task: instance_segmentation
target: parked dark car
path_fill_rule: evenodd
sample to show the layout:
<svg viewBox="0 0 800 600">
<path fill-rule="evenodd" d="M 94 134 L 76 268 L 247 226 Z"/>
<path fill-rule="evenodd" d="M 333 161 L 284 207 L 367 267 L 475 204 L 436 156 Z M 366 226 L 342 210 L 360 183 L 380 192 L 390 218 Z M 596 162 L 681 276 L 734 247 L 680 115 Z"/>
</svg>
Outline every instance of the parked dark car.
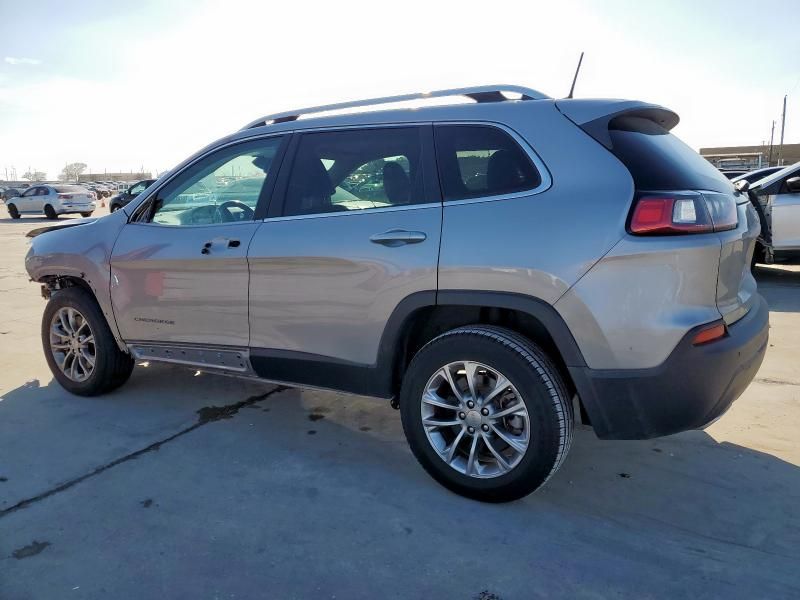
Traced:
<svg viewBox="0 0 800 600">
<path fill-rule="evenodd" d="M 157 180 L 154 179 L 150 179 L 146 180 L 143 180 L 130 186 L 127 190 L 120 193 L 112 198 L 110 202 L 110 212 L 114 212 L 127 204 Z"/>
<path fill-rule="evenodd" d="M 721 170 L 721 172 L 727 179 L 731 180 L 742 175 L 744 175 L 749 171 L 743 170 Z"/>
<path fill-rule="evenodd" d="M 738 176 L 731 179 L 731 182 L 735 184 L 741 180 L 745 180 L 749 183 L 752 184 L 773 174 L 785 168 L 785 166 L 775 166 L 771 167 L 766 167 L 757 169 Z"/>
<path fill-rule="evenodd" d="M 4 200 L 20 196 L 22 190 L 18 188 L 10 187 L 0 187 L 0 200 Z"/>
</svg>

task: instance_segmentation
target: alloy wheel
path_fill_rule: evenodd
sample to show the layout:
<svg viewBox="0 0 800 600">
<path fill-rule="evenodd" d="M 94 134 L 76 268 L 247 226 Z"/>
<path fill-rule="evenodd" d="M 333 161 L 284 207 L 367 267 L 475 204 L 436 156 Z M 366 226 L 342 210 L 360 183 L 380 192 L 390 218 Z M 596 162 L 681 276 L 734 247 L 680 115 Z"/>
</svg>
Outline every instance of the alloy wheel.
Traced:
<svg viewBox="0 0 800 600">
<path fill-rule="evenodd" d="M 51 322 L 49 339 L 51 352 L 56 364 L 63 374 L 71 380 L 77 382 L 85 381 L 92 375 L 96 362 L 96 347 L 93 333 L 87 320 L 79 311 L 71 307 L 61 307 L 54 315 Z"/>
<path fill-rule="evenodd" d="M 441 459 L 452 468 L 465 475 L 478 478 L 491 478 L 506 474 L 519 464 L 528 449 L 530 438 L 530 421 L 526 406 L 517 390 L 503 374 L 488 365 L 470 361 L 448 363 L 433 374 L 427 383 L 421 399 L 422 422 L 428 440 Z"/>
</svg>

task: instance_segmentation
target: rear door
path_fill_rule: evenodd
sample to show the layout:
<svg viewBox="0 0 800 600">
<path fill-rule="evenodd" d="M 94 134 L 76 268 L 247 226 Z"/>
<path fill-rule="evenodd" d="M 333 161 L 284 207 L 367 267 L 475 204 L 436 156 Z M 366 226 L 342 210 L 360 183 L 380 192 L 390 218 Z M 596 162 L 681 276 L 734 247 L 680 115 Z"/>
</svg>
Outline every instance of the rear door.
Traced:
<svg viewBox="0 0 800 600">
<path fill-rule="evenodd" d="M 638 116 L 621 116 L 610 120 L 609 131 L 613 154 L 629 169 L 636 185 L 637 197 L 650 196 L 663 198 L 686 193 L 704 200 L 697 206 L 699 215 L 707 210 L 714 227 L 714 233 L 698 233 L 696 245 L 691 237 L 680 237 L 683 248 L 675 250 L 684 254 L 695 253 L 695 261 L 684 261 L 694 275 L 700 275 L 707 284 L 693 286 L 697 299 L 701 298 L 706 287 L 715 283 L 717 308 L 726 322 L 730 324 L 744 316 L 756 299 L 756 284 L 750 269 L 750 262 L 760 230 L 758 217 L 747 195 L 741 193 L 711 164 L 658 123 Z M 719 242 L 717 273 L 707 270 L 699 256 L 707 254 L 708 246 L 702 241 L 704 236 L 714 236 Z"/>
<path fill-rule="evenodd" d="M 254 237 L 249 253 L 250 273 L 251 361 L 263 377 L 298 381 L 296 369 L 308 359 L 354 366 L 375 365 L 381 336 L 392 312 L 402 300 L 418 292 L 435 293 L 442 212 L 432 156 L 432 130 L 430 125 L 348 129 L 294 134 L 290 172 L 282 173 L 283 201 L 270 209 L 270 215 Z M 301 377 L 306 383 L 325 386 L 326 369 L 305 370 Z"/>
<path fill-rule="evenodd" d="M 111 263 L 113 309 L 121 335 L 127 342 L 146 341 L 170 344 L 189 344 L 246 347 L 249 342 L 247 249 L 260 222 L 258 212 L 265 207 L 272 189 L 284 138 L 274 136 L 226 146 L 205 156 L 179 173 L 149 197 L 123 229 L 114 247 Z M 262 184 L 250 194 L 218 202 L 215 193 L 233 172 L 238 177 L 258 179 Z M 202 195 L 194 194 L 191 190 L 203 188 Z"/>
</svg>

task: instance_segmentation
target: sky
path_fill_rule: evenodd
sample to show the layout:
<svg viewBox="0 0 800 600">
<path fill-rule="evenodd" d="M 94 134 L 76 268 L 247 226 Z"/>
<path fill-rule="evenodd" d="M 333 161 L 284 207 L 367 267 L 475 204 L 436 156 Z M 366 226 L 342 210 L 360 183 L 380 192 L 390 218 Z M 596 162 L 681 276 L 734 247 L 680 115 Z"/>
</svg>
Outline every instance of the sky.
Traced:
<svg viewBox="0 0 800 600">
<path fill-rule="evenodd" d="M 500 83 L 529 86 L 557 98 L 567 94 L 580 51 L 586 53 L 574 96 L 638 99 L 661 104 L 677 112 L 682 120 L 673 132 L 694 148 L 768 142 L 773 119 L 778 137 L 783 96 L 789 94 L 785 142 L 800 143 L 800 37 L 797 33 L 797 1 L 639 0 L 481 1 L 328 2 L 299 0 L 291 2 L 103 0 L 0 0 L 0 152 L 0 178 L 13 166 L 20 177 L 29 168 L 44 171 L 54 180 L 67 162 L 86 162 L 91 172 L 169 169 L 202 147 L 265 114 L 317 104 L 443 88 Z"/>
</svg>

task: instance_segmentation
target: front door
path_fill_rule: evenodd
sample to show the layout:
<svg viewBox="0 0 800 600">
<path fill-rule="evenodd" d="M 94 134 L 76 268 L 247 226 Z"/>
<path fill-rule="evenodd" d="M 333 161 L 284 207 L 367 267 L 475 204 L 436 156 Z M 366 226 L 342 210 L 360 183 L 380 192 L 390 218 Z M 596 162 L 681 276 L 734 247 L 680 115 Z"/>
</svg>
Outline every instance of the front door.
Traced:
<svg viewBox="0 0 800 600">
<path fill-rule="evenodd" d="M 800 192 L 796 191 L 796 185 L 794 180 L 791 185 L 788 181 L 797 179 L 800 174 L 800 169 L 796 169 L 782 178 L 776 189 L 776 194 L 769 199 L 768 206 L 771 211 L 772 235 L 773 246 L 775 250 L 800 250 Z"/>
<path fill-rule="evenodd" d="M 435 295 L 442 211 L 435 182 L 431 126 L 404 126 L 297 134 L 293 159 L 284 162 L 293 166 L 284 187 L 282 207 L 256 232 L 249 254 L 250 266 L 251 360 L 261 376 L 324 386 L 343 385 L 324 378 L 340 368 L 356 368 L 376 364 L 380 340 L 391 314 L 403 300 L 420 291 Z M 333 364 L 332 369 L 308 368 L 308 361 Z"/>
<path fill-rule="evenodd" d="M 21 194 L 19 198 L 15 199 L 15 203 L 20 213 L 42 212 L 43 208 L 42 196 L 38 194 L 40 187 L 37 186 L 28 188 Z"/>
<path fill-rule="evenodd" d="M 122 231 L 114 247 L 111 263 L 111 295 L 114 313 L 121 335 L 126 342 L 148 341 L 169 344 L 189 344 L 246 347 L 249 342 L 247 249 L 260 223 L 255 215 L 267 201 L 275 175 L 272 165 L 283 140 L 275 136 L 228 146 L 205 156 L 183 170 L 147 198 Z M 241 180 L 259 183 L 236 196 L 222 193 L 228 185 Z"/>
</svg>

